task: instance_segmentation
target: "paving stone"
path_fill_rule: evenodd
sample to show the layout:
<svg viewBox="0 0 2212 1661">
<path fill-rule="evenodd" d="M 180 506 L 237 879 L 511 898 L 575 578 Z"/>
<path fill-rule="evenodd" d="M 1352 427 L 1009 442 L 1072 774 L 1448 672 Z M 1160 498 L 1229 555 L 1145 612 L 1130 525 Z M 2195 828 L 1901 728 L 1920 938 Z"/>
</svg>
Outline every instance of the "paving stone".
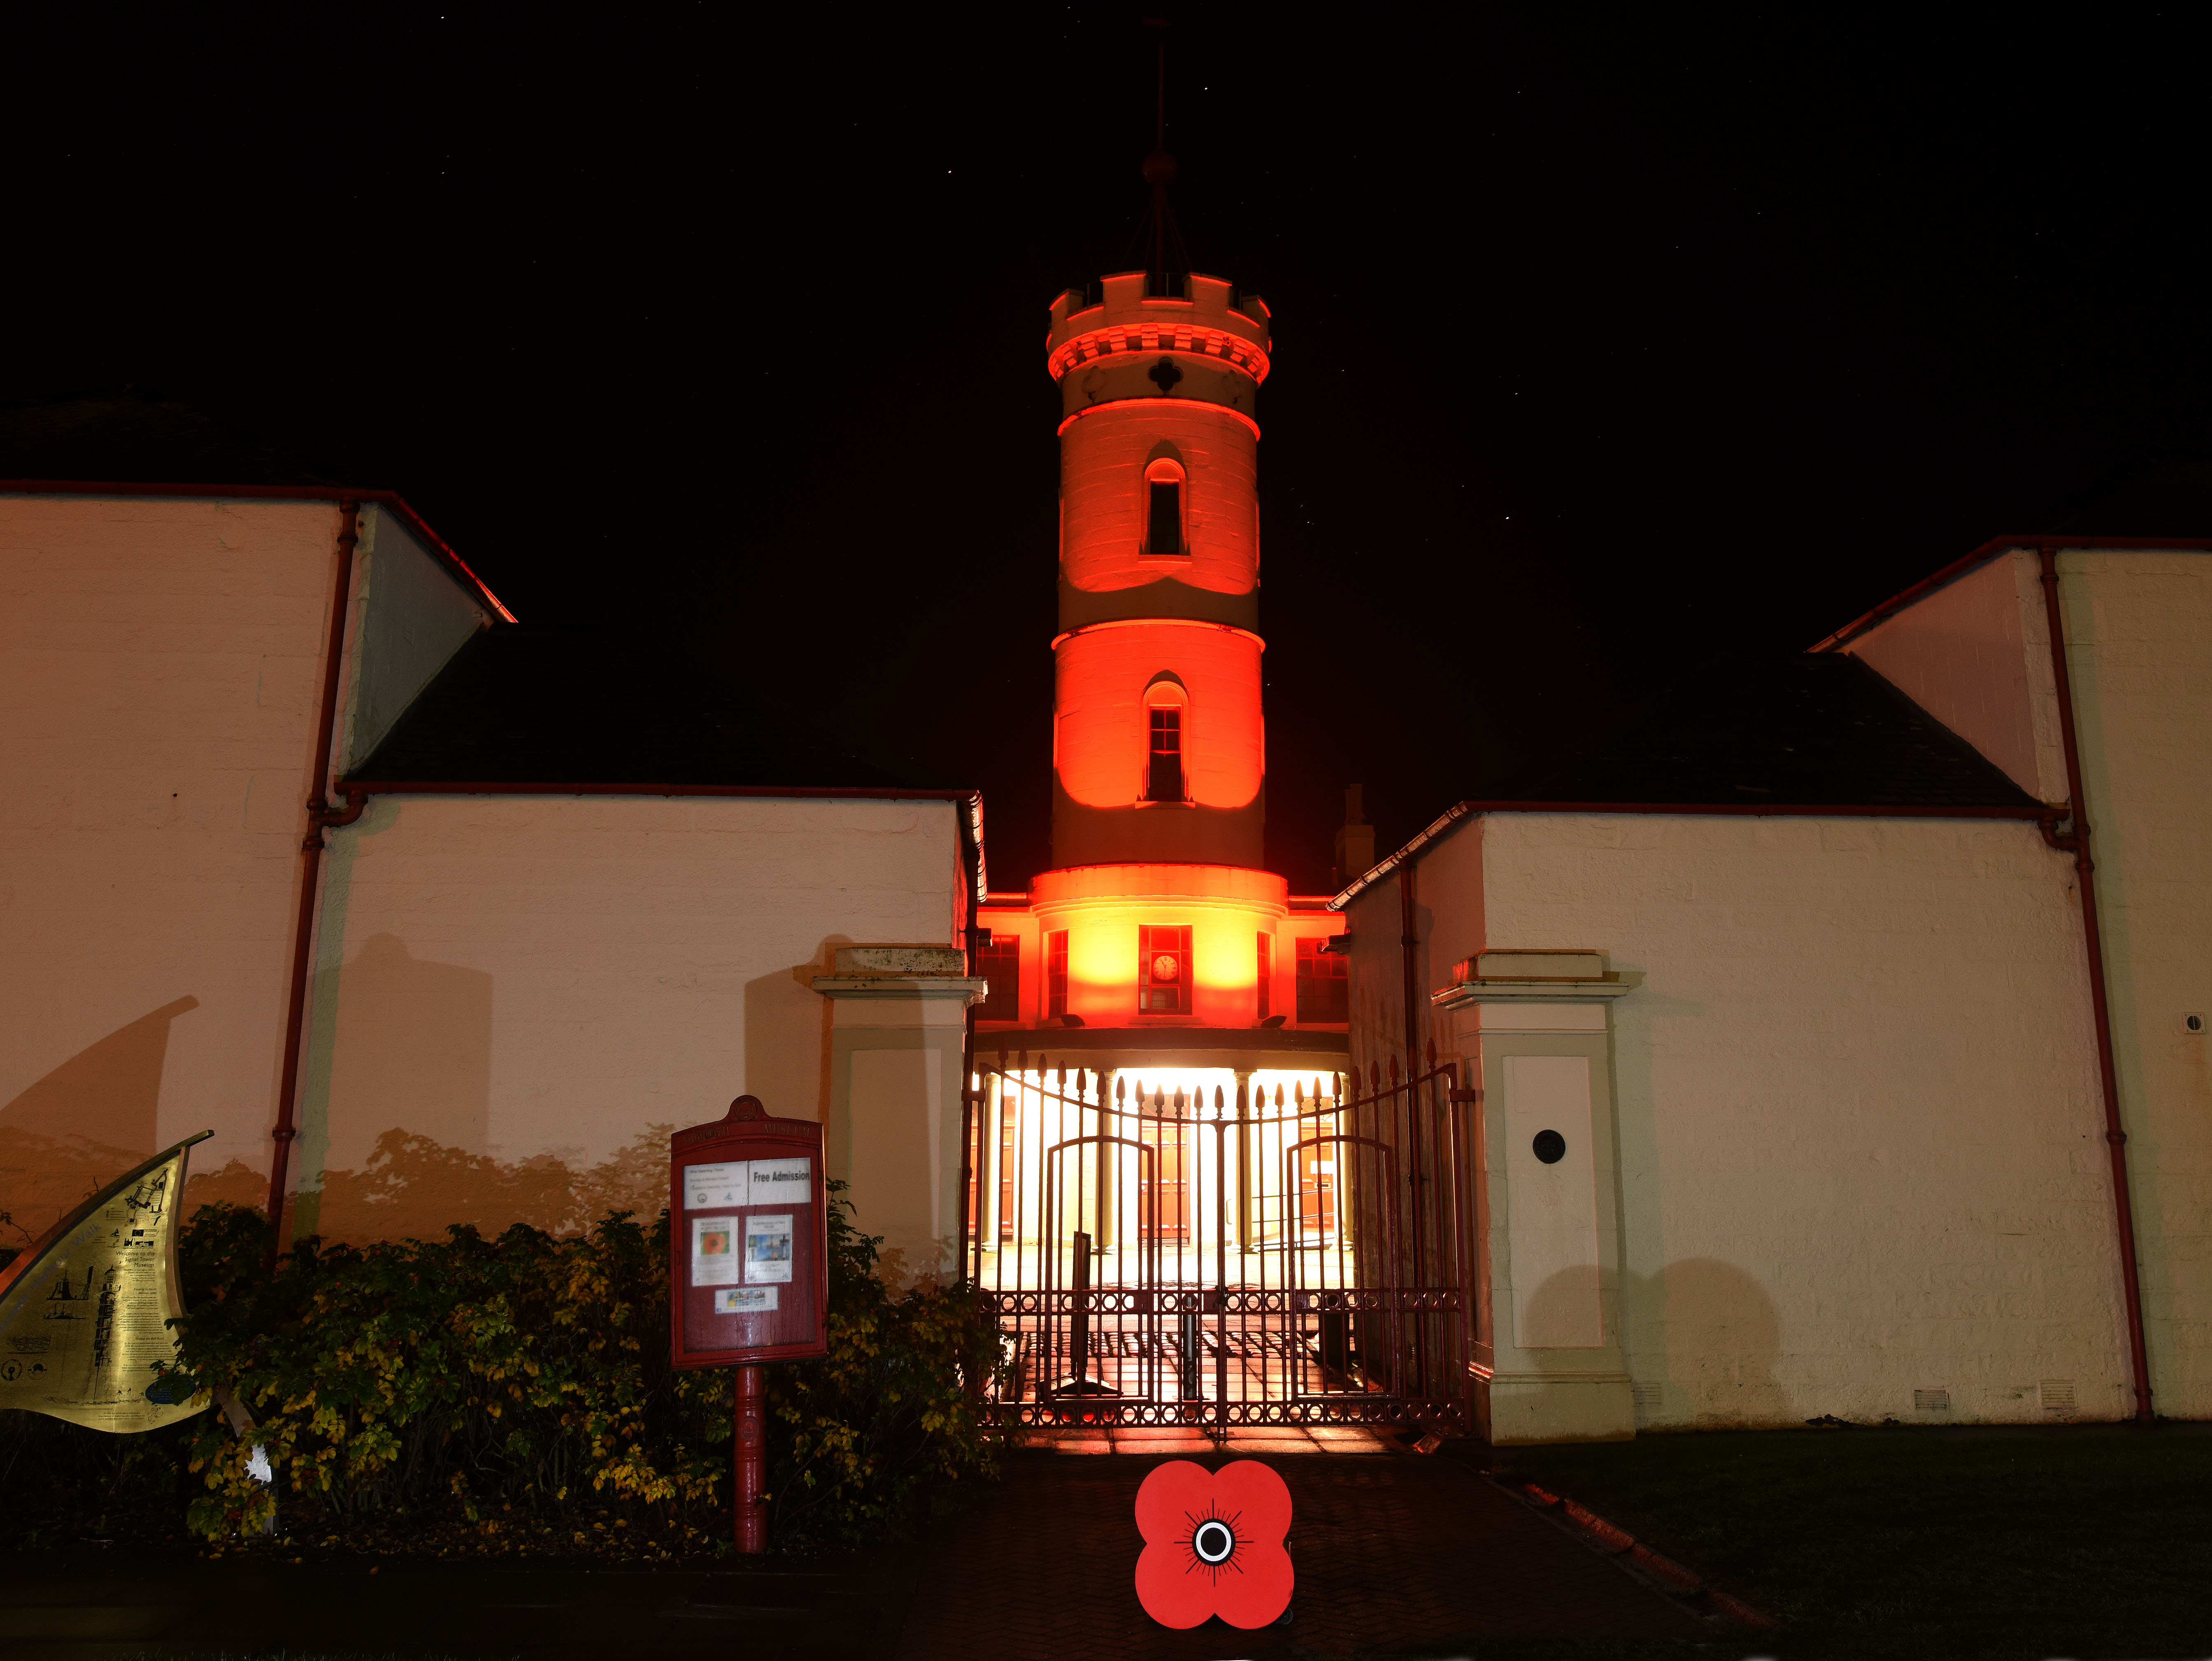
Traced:
<svg viewBox="0 0 2212 1661">
<path fill-rule="evenodd" d="M 986 1654 L 994 1661 L 1300 1661 L 1385 1654 L 1503 1637 L 1711 1636 L 1703 1622 L 1493 1488 L 1459 1462 L 1403 1455 L 1382 1457 L 1309 1453 L 1269 1460 L 1291 1490 L 1295 1516 L 1289 1543 L 1298 1580 L 1289 1624 L 1247 1634 L 1217 1621 L 1180 1634 L 1153 1624 L 1137 1604 L 1132 1576 L 1142 1543 L 1132 1521 L 1135 1491 L 1159 1457 L 1067 1460 L 1035 1454 L 1014 1455 L 1003 1488 L 942 1530 L 922 1563 L 896 1661 L 951 1661 Z M 1199 1461 L 1218 1469 L 1224 1456 Z"/>
<path fill-rule="evenodd" d="M 10 1661 L 137 1661 L 137 1658 L 237 1658 L 242 1654 L 343 1652 L 557 1661 L 635 1655 L 668 1661 L 878 1661 L 892 1649 L 914 1586 L 912 1559 L 795 1566 L 774 1561 L 706 1571 L 641 1571 L 548 1566 L 397 1563 L 298 1567 L 264 1561 L 204 1562 L 173 1551 L 149 1556 L 115 1554 L 19 1554 L 0 1564 L 0 1652 Z"/>
</svg>

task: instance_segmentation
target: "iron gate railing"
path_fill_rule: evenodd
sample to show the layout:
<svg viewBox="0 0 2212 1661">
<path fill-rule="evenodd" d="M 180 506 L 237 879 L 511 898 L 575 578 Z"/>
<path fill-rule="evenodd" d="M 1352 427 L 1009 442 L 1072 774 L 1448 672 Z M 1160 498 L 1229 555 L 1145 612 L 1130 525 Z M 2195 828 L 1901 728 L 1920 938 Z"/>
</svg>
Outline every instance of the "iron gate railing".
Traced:
<svg viewBox="0 0 2212 1661">
<path fill-rule="evenodd" d="M 1470 1325 L 1477 1250 L 1470 1202 L 1470 1092 L 1431 1050 L 1424 1071 L 1403 1075 L 1398 1063 L 1256 1091 L 1248 1081 L 1191 1092 L 1006 1054 L 977 1066 L 964 1092 L 961 1230 L 965 1269 L 1000 1324 L 1005 1365 L 988 1395 L 988 1411 L 1000 1425 L 1181 1425 L 1206 1427 L 1322 1422 L 1402 1422 L 1472 1430 Z"/>
</svg>

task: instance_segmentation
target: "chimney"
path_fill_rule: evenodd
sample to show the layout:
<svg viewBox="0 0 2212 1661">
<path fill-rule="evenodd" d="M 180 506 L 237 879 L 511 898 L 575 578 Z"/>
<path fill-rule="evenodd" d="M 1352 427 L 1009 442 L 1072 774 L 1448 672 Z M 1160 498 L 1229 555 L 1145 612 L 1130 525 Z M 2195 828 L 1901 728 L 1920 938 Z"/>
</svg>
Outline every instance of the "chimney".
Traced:
<svg viewBox="0 0 2212 1661">
<path fill-rule="evenodd" d="M 1375 841 L 1373 827 L 1364 821 L 1362 807 L 1362 786 L 1356 784 L 1347 787 L 1345 793 L 1346 823 L 1335 832 L 1334 885 L 1339 890 L 1370 870 L 1375 863 Z"/>
</svg>

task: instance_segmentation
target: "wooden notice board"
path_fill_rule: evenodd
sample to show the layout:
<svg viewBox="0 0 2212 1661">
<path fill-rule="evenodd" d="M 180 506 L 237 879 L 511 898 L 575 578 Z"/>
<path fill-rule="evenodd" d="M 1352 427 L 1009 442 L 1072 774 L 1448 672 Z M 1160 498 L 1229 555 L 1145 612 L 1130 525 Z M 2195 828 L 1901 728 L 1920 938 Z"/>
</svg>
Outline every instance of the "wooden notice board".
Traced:
<svg viewBox="0 0 2212 1661">
<path fill-rule="evenodd" d="M 816 1122 L 769 1117 L 757 1098 L 743 1096 L 723 1120 L 678 1131 L 672 1138 L 670 1270 L 672 1365 L 679 1368 L 714 1367 L 823 1358 L 827 1352 L 827 1250 L 822 1127 Z"/>
</svg>

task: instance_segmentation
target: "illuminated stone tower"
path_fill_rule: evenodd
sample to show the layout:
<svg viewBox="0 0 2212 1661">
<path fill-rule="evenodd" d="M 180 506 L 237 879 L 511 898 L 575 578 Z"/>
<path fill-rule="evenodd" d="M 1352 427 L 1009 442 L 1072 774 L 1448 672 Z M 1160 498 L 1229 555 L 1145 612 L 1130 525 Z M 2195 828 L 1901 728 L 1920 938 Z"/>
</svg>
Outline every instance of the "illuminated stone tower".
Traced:
<svg viewBox="0 0 2212 1661">
<path fill-rule="evenodd" d="M 1224 280 L 1190 271 L 1165 200 L 1176 164 L 1164 150 L 1164 57 L 1159 143 L 1143 169 L 1153 192 L 1148 266 L 1063 293 L 1052 303 L 1046 365 L 1061 394 L 1058 628 L 1054 638 L 1053 865 L 1024 893 L 994 894 L 978 919 L 993 934 L 980 966 L 993 989 L 977 1017 L 981 1048 L 1051 1029 L 1053 1054 L 1104 1071 L 1217 1070 L 1243 1077 L 1340 1059 L 1344 1041 L 1342 959 L 1318 950 L 1342 925 L 1321 897 L 1291 897 L 1284 879 L 1264 869 L 1266 760 L 1260 624 L 1259 392 L 1270 371 L 1270 310 Z"/>
<path fill-rule="evenodd" d="M 1227 282 L 1194 274 L 1181 284 L 1186 295 L 1151 295 L 1147 272 L 1105 277 L 1093 300 L 1071 289 L 1053 305 L 1048 364 L 1062 395 L 1059 630 L 1056 640 L 1054 844 L 1055 865 L 1171 861 L 1256 868 L 1263 859 L 1265 751 L 1258 607 L 1257 399 L 1268 369 L 1268 309 L 1255 297 L 1238 298 Z"/>
<path fill-rule="evenodd" d="M 1047 363 L 1061 392 L 1059 624 L 1055 651 L 1054 869 L 1037 877 L 1031 896 L 1053 976 L 1044 1009 L 1095 1025 L 1254 1025 L 1264 1002 L 1261 980 L 1289 909 L 1285 881 L 1264 870 L 1265 736 L 1258 616 L 1257 394 L 1268 370 L 1268 310 L 1218 278 L 1134 272 L 1107 277 L 1091 294 L 1064 292 L 1053 306 Z"/>
<path fill-rule="evenodd" d="M 978 1020 L 983 1043 L 994 1028 L 1054 1029 L 1054 1050 L 1111 1068 L 1302 1066 L 1342 1050 L 1341 962 L 1316 951 L 1342 923 L 1319 897 L 1292 897 L 1283 878 L 1264 869 L 1266 751 L 1258 602 L 1261 531 L 1257 496 L 1258 393 L 1269 372 L 1270 312 L 1217 277 L 1164 271 L 1157 237 L 1155 270 L 1113 275 L 1052 303 L 1046 365 L 1061 392 L 1059 598 L 1054 719 L 1054 865 L 1024 894 L 995 895 L 981 918 L 995 940 L 983 970 L 994 989 Z M 1206 1037 L 1164 1029 L 1212 1028 Z"/>
</svg>

